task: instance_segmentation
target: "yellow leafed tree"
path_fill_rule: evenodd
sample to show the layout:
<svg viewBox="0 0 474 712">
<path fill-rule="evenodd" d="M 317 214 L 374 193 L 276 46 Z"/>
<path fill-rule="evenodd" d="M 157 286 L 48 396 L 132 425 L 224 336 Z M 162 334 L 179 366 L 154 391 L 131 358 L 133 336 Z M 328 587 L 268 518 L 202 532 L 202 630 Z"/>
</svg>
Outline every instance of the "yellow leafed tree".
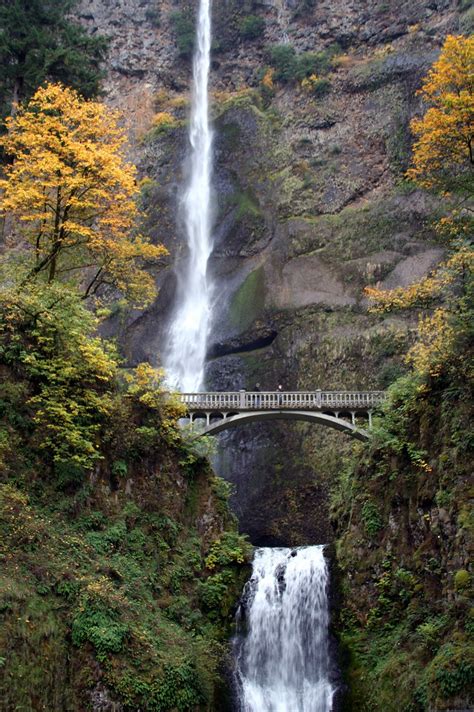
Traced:
<svg viewBox="0 0 474 712">
<path fill-rule="evenodd" d="M 419 185 L 450 196 L 451 212 L 438 221 L 437 230 L 448 242 L 451 254 L 432 273 L 420 281 L 408 286 L 386 291 L 375 288 L 366 288 L 366 293 L 375 302 L 373 310 L 382 312 L 392 310 L 436 307 L 432 313 L 420 317 L 417 342 L 409 352 L 408 359 L 419 373 L 437 376 L 455 354 L 456 343 L 470 338 L 474 313 L 472 303 L 473 293 L 474 251 L 472 245 L 473 220 L 470 199 L 474 193 L 474 37 L 448 36 L 438 59 L 426 78 L 420 93 L 430 105 L 422 119 L 413 120 L 412 125 L 416 138 L 413 153 L 413 164 L 407 174 Z M 466 373 L 472 375 L 462 354 L 458 354 L 460 360 L 466 363 Z M 462 197 L 457 205 L 454 199 L 456 195 Z"/>
<path fill-rule="evenodd" d="M 474 157 L 474 37 L 448 36 L 439 58 L 425 80 L 420 93 L 429 106 L 423 118 L 412 121 L 412 129 L 417 139 L 414 146 L 414 155 L 413 166 L 407 174 L 419 184 L 430 189 L 434 188 L 446 192 L 454 191 L 473 195 Z"/>
<path fill-rule="evenodd" d="M 76 277 L 84 297 L 95 295 L 108 285 L 118 288 L 133 301 L 146 304 L 155 294 L 154 280 L 143 269 L 144 261 L 158 261 L 167 251 L 162 245 L 153 245 L 136 232 L 137 202 L 136 168 L 126 161 L 123 154 L 125 135 L 119 124 L 120 115 L 100 102 L 83 100 L 75 91 L 57 84 L 48 84 L 37 91 L 27 106 L 20 108 L 15 116 L 7 119 L 7 134 L 1 138 L 0 144 L 11 160 L 0 183 L 0 204 L 3 215 L 10 215 L 12 225 L 8 239 L 11 245 L 30 243 L 31 260 L 27 278 L 44 277 L 50 282 L 56 279 Z"/>
</svg>

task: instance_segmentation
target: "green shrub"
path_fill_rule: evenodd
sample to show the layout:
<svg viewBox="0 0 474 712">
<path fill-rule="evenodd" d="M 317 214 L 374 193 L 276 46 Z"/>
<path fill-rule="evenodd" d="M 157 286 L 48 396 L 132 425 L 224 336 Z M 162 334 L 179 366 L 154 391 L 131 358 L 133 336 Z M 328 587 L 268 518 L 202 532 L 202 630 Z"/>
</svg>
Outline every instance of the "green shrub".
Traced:
<svg viewBox="0 0 474 712">
<path fill-rule="evenodd" d="M 188 710 L 196 709 L 207 702 L 207 696 L 199 675 L 193 662 L 185 660 L 180 665 L 166 665 L 162 679 L 154 683 L 147 698 L 148 709 L 158 712 L 164 712 L 168 710 L 176 710 L 180 712 L 188 712 Z"/>
<path fill-rule="evenodd" d="M 77 611 L 73 618 L 71 634 L 73 643 L 78 646 L 86 642 L 90 642 L 94 646 L 99 660 L 104 660 L 109 653 L 117 653 L 123 651 L 125 641 L 129 633 L 129 627 L 122 621 L 119 612 L 123 606 L 124 600 L 119 594 L 115 592 L 111 580 L 103 577 L 93 582 L 89 583 L 79 598 Z"/>
<path fill-rule="evenodd" d="M 224 597 L 228 589 L 230 576 L 229 572 L 221 572 L 211 576 L 199 584 L 199 596 L 202 603 L 206 610 L 211 611 L 219 611 Z"/>
<path fill-rule="evenodd" d="M 301 80 L 312 75 L 319 75 L 326 74 L 331 70 L 334 57 L 341 52 L 339 47 L 336 43 L 325 50 L 317 52 L 306 52 L 297 57 L 296 79 Z"/>
<path fill-rule="evenodd" d="M 331 82 L 326 78 L 319 78 L 314 75 L 307 78 L 303 79 L 302 84 L 303 88 L 314 96 L 320 98 L 328 94 L 331 88 Z M 337 152 L 340 153 L 340 150 Z"/>
<path fill-rule="evenodd" d="M 128 468 L 127 463 L 123 460 L 117 460 L 112 463 L 111 469 L 113 474 L 119 477 L 126 477 L 128 472 Z"/>
<path fill-rule="evenodd" d="M 255 39 L 262 35 L 265 27 L 265 21 L 260 17 L 253 15 L 248 15 L 242 19 L 239 25 L 239 29 L 241 37 L 245 39 L 250 40 Z"/>
<path fill-rule="evenodd" d="M 195 27 L 194 20 L 187 12 L 179 11 L 172 14 L 171 17 L 176 37 L 177 46 L 179 55 L 183 58 L 189 58 L 192 54 L 194 50 L 195 40 Z"/>
<path fill-rule="evenodd" d="M 247 540 L 236 532 L 224 532 L 211 546 L 208 555 L 205 560 L 206 568 L 212 570 L 219 566 L 226 566 L 233 563 L 242 564 L 249 559 L 251 547 Z"/>
<path fill-rule="evenodd" d="M 270 62 L 275 71 L 275 79 L 284 83 L 292 82 L 297 76 L 298 63 L 294 47 L 288 44 L 273 46 L 270 51 Z"/>
<path fill-rule="evenodd" d="M 426 669 L 425 678 L 428 688 L 430 707 L 438 710 L 441 700 L 459 697 L 463 695 L 469 695 L 474 683 L 474 655 L 471 646 L 464 644 L 459 645 L 450 643 L 441 647 L 438 653 Z"/>
<path fill-rule="evenodd" d="M 435 648 L 439 643 L 440 638 L 447 624 L 447 620 L 445 616 L 430 617 L 416 628 L 416 633 L 424 647 L 431 648 Z"/>
<path fill-rule="evenodd" d="M 322 95 L 327 92 L 330 86 L 328 80 L 324 80 L 320 75 L 324 75 L 328 73 L 332 67 L 334 57 L 341 51 L 338 45 L 332 45 L 325 50 L 318 52 L 308 52 L 298 55 L 292 45 L 285 44 L 273 46 L 270 50 L 270 63 L 275 71 L 275 79 L 280 82 L 287 83 L 294 81 L 301 81 L 313 76 L 321 81 L 317 88 L 318 95 Z"/>
<path fill-rule="evenodd" d="M 374 537 L 383 527 L 383 523 L 378 509 L 375 503 L 367 499 L 362 505 L 361 516 L 367 533 L 369 537 Z"/>
</svg>

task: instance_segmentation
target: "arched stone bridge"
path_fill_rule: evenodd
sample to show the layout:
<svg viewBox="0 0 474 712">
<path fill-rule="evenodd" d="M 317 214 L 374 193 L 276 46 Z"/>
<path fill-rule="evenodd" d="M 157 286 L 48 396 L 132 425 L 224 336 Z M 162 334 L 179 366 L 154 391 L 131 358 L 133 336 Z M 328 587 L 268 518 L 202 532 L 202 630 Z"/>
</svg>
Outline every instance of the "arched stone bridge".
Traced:
<svg viewBox="0 0 474 712">
<path fill-rule="evenodd" d="M 259 422 L 276 419 L 299 420 L 317 423 L 345 432 L 357 439 L 364 440 L 369 438 L 368 431 L 360 426 L 360 420 L 366 420 L 369 430 L 372 426 L 372 414 L 374 409 L 381 404 L 385 396 L 383 391 L 352 392 L 344 391 L 326 391 L 316 390 L 305 392 L 251 392 L 247 391 L 188 393 L 180 394 L 180 398 L 187 409 L 187 417 L 191 425 L 201 421 L 204 426 L 198 435 L 213 435 L 229 428 L 252 422 Z"/>
</svg>

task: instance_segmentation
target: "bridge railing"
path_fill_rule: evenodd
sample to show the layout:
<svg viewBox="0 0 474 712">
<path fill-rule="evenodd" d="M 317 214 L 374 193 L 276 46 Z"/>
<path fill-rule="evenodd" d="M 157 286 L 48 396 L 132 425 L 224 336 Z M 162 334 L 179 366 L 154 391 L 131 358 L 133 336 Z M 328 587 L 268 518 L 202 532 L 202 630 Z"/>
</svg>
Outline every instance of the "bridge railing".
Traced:
<svg viewBox="0 0 474 712">
<path fill-rule="evenodd" d="M 187 406 L 189 411 L 209 410 L 226 411 L 289 409 L 320 410 L 329 409 L 363 410 L 367 411 L 381 404 L 385 397 L 385 393 L 381 391 L 354 392 L 350 391 L 323 391 L 318 390 L 305 392 L 296 391 L 292 392 L 257 392 L 253 391 L 188 393 L 180 394 L 181 401 Z"/>
</svg>

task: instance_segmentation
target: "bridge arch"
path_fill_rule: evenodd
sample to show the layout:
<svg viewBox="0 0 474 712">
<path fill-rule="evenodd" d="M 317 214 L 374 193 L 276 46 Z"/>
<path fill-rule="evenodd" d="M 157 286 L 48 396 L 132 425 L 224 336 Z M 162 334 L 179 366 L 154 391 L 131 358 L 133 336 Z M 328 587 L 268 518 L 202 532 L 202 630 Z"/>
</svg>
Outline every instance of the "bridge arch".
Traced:
<svg viewBox="0 0 474 712">
<path fill-rule="evenodd" d="M 225 418 L 209 425 L 199 433 L 198 437 L 206 435 L 215 435 L 225 430 L 254 422 L 264 422 L 270 420 L 295 420 L 304 421 L 327 426 L 342 432 L 345 432 L 356 439 L 364 441 L 369 439 L 369 434 L 363 429 L 348 421 L 338 417 L 315 411 L 300 411 L 296 410 L 288 411 L 256 411 L 239 413 Z"/>
</svg>

